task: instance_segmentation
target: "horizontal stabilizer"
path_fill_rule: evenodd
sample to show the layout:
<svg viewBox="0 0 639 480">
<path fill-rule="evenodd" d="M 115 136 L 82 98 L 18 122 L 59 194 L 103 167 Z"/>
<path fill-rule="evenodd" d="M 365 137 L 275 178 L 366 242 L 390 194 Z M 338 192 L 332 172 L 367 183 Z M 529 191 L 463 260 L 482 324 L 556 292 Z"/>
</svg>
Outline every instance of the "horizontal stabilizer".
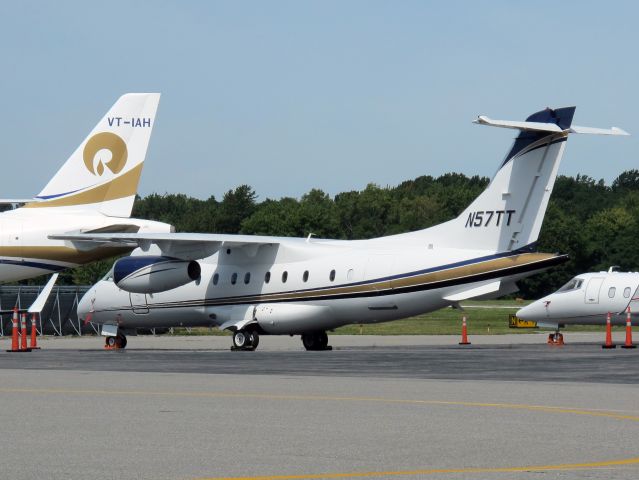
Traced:
<svg viewBox="0 0 639 480">
<path fill-rule="evenodd" d="M 38 200 L 32 199 L 34 198 L 26 199 L 19 199 L 15 198 L 17 199 L 0 199 L 0 205 L 1 205 L 24 204 L 33 202 Z"/>
<path fill-rule="evenodd" d="M 485 116 L 480 116 L 472 123 L 483 125 L 521 130 L 556 132 L 559 133 L 563 131 L 558 125 L 554 123 L 532 122 L 513 121 L 497 120 L 493 120 Z"/>
<path fill-rule="evenodd" d="M 609 129 L 605 129 L 589 127 L 572 126 L 569 130 L 571 133 L 582 134 L 607 135 L 629 136 L 629 133 L 617 127 L 613 127 Z"/>
<path fill-rule="evenodd" d="M 523 131 L 551 132 L 558 133 L 564 132 L 569 133 L 602 135 L 609 135 L 626 136 L 630 134 L 620 128 L 614 127 L 607 129 L 589 127 L 573 126 L 567 129 L 563 129 L 555 123 L 519 121 L 495 120 L 489 118 L 485 116 L 480 116 L 472 123 L 502 128 L 516 129 Z"/>
</svg>

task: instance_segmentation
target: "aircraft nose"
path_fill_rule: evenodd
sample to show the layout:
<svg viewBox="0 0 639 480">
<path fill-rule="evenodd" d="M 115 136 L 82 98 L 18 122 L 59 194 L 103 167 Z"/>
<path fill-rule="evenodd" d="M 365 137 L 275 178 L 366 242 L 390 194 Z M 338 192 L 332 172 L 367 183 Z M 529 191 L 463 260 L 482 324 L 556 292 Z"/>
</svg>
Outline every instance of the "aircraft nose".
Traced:
<svg viewBox="0 0 639 480">
<path fill-rule="evenodd" d="M 95 299 L 96 289 L 94 285 L 85 293 L 78 303 L 77 310 L 78 319 L 82 321 L 87 322 L 91 321 Z"/>
<path fill-rule="evenodd" d="M 536 301 L 525 307 L 517 311 L 516 316 L 522 320 L 537 321 L 541 321 L 547 318 L 548 314 L 547 305 L 548 301 L 544 299 Z"/>
</svg>

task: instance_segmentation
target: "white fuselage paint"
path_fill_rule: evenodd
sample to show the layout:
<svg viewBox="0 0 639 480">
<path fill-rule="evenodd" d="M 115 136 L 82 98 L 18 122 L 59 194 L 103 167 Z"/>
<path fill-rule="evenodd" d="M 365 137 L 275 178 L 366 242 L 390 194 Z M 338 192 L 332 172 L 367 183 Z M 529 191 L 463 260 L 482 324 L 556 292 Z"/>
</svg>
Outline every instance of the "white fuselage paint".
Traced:
<svg viewBox="0 0 639 480">
<path fill-rule="evenodd" d="M 389 321 L 439 309 L 454 303 L 444 297 L 498 280 L 505 286 L 532 273 L 534 267 L 523 274 L 495 275 L 490 279 L 473 282 L 458 281 L 455 285 L 404 293 L 388 292 L 392 279 L 380 281 L 376 290 L 387 290 L 383 296 L 372 290 L 360 297 L 336 296 L 321 298 L 321 290 L 395 276 L 489 256 L 496 252 L 443 248 L 429 248 L 428 244 L 407 244 L 402 250 L 380 241 L 332 241 L 292 239 L 279 245 L 264 245 L 254 256 L 240 248 L 224 249 L 201 262 L 202 272 L 200 280 L 168 291 L 152 294 L 132 294 L 120 289 L 108 278 L 97 283 L 81 300 L 77 313 L 83 318 L 90 314 L 90 322 L 116 324 L 125 329 L 171 326 L 221 326 L 227 323 L 256 319 L 262 330 L 270 334 L 295 334 L 318 330 L 328 330 L 347 324 L 362 324 Z M 283 301 L 242 301 L 239 297 L 285 293 L 289 295 L 318 288 L 319 292 L 311 301 L 300 298 Z M 215 305 L 221 299 L 230 304 Z M 237 274 L 236 284 L 232 283 L 233 274 Z M 270 282 L 264 281 L 270 271 Z M 336 277 L 330 280 L 333 269 Z M 251 278 L 245 283 L 247 272 Z M 309 277 L 304 281 L 306 271 Z M 285 271 L 287 279 L 283 282 Z"/>
<path fill-rule="evenodd" d="M 587 325 L 601 325 L 606 323 L 607 314 L 611 312 L 611 319 L 614 324 L 625 325 L 627 308 L 629 307 L 633 317 L 639 314 L 639 272 L 595 272 L 578 275 L 559 290 L 528 305 L 517 312 L 517 316 L 522 319 L 536 321 L 543 324 L 558 325 L 582 324 Z"/>
</svg>

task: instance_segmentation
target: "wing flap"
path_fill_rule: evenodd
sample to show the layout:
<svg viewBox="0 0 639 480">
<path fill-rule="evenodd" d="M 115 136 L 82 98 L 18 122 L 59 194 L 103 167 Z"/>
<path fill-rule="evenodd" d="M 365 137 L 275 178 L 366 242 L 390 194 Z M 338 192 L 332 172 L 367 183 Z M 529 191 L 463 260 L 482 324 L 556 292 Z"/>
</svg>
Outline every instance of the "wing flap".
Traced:
<svg viewBox="0 0 639 480">
<path fill-rule="evenodd" d="M 453 302 L 457 302 L 471 298 L 490 294 L 496 292 L 500 290 L 501 281 L 496 281 L 488 284 L 483 285 L 476 287 L 463 290 L 460 292 L 444 297 L 444 301 L 445 300 Z"/>
</svg>

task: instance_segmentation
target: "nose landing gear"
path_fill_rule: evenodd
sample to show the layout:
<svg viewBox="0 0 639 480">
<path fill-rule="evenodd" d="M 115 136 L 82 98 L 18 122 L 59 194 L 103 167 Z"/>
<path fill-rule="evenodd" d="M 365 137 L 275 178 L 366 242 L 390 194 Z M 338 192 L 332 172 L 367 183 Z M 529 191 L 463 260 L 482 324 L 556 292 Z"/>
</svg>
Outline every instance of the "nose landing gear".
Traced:
<svg viewBox="0 0 639 480">
<path fill-rule="evenodd" d="M 558 331 L 557 332 L 549 334 L 547 343 L 550 345 L 559 346 L 565 345 L 564 344 L 563 334 Z"/>
<path fill-rule="evenodd" d="M 105 350 L 113 350 L 122 349 L 126 348 L 127 343 L 127 339 L 125 335 L 119 332 L 116 336 L 107 336 L 105 339 Z"/>
</svg>

